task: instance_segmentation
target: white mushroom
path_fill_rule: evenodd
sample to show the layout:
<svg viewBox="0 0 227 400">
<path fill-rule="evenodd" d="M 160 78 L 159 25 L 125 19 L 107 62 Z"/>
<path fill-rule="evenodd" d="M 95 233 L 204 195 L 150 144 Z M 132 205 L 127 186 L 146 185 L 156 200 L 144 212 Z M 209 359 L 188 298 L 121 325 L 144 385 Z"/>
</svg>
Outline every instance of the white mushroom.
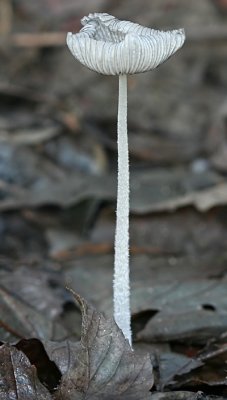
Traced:
<svg viewBox="0 0 227 400">
<path fill-rule="evenodd" d="M 152 70 L 165 61 L 183 45 L 185 38 L 184 29 L 164 32 L 150 29 L 128 21 L 121 21 L 112 16 L 105 13 L 93 13 L 83 18 L 81 22 L 84 27 L 77 34 L 67 33 L 67 44 L 74 57 L 91 70 L 107 75 L 119 75 L 118 131 L 118 182 L 115 245 L 114 284 L 113 292 L 114 300 L 114 317 L 116 322 L 121 329 L 131 346 L 132 342 L 130 308 L 129 265 L 129 171 L 127 125 L 127 75 Z"/>
</svg>

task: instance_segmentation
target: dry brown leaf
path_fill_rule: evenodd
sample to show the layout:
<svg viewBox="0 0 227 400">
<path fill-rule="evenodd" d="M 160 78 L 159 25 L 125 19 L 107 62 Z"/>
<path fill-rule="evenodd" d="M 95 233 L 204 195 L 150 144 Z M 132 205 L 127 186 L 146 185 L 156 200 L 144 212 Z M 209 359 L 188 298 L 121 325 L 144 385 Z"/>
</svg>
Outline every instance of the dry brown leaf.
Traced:
<svg viewBox="0 0 227 400">
<path fill-rule="evenodd" d="M 149 355 L 141 356 L 132 351 L 128 342 L 125 338 L 113 319 L 108 319 L 85 302 L 85 300 L 74 294 L 75 298 L 80 305 L 82 313 L 82 328 L 80 348 L 72 368 L 64 375 L 57 395 L 57 399 L 74 400 L 87 398 L 95 400 L 101 399 L 104 400 L 118 399 L 131 400 L 145 400 L 150 398 L 149 391 L 153 384 L 153 377 L 151 361 Z"/>
<path fill-rule="evenodd" d="M 47 389 L 39 382 L 36 372 L 36 368 L 32 366 L 26 356 L 15 348 L 8 345 L 2 345 L 0 348 L 0 400 L 9 400 L 13 399 L 18 400 L 50 400 L 51 396 Z"/>
</svg>

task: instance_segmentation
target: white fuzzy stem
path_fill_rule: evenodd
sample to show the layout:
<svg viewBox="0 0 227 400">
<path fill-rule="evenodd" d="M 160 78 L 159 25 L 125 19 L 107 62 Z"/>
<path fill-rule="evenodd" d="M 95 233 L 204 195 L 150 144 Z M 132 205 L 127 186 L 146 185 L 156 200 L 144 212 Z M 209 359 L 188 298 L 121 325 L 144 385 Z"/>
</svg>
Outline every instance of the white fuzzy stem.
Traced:
<svg viewBox="0 0 227 400">
<path fill-rule="evenodd" d="M 114 317 L 116 322 L 122 331 L 124 335 L 129 341 L 130 345 L 132 344 L 131 324 L 130 311 L 130 297 L 129 274 L 129 163 L 128 146 L 127 123 L 127 75 L 119 75 L 119 92 L 118 115 L 118 180 L 117 201 L 116 222 L 115 245 L 114 281 L 113 293 L 114 297 Z"/>
</svg>

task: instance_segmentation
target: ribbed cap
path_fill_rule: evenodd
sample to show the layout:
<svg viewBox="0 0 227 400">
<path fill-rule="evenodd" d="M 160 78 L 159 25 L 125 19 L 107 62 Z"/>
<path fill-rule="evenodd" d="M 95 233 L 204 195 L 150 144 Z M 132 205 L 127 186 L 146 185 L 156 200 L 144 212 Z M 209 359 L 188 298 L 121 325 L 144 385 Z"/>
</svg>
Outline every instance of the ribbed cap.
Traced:
<svg viewBox="0 0 227 400">
<path fill-rule="evenodd" d="M 143 72 L 151 70 L 155 68 L 166 60 L 178 50 L 183 44 L 185 40 L 184 29 L 163 32 L 144 27 L 138 24 L 127 21 L 121 21 L 110 15 L 105 13 L 93 13 L 83 18 L 81 22 L 84 27 L 76 34 L 68 33 L 67 38 L 67 44 L 73 56 L 90 69 L 102 74 L 108 75 L 131 74 Z"/>
</svg>

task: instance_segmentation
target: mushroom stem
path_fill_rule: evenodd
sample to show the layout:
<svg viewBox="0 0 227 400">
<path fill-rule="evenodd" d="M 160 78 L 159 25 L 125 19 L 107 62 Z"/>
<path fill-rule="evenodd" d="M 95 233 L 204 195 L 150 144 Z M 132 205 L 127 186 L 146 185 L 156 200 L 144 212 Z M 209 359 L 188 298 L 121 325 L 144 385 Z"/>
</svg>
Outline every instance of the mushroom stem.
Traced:
<svg viewBox="0 0 227 400">
<path fill-rule="evenodd" d="M 119 75 L 119 91 L 118 114 L 118 124 L 117 128 L 118 140 L 118 180 L 117 199 L 116 222 L 115 245 L 114 279 L 113 291 L 114 303 L 114 317 L 116 322 L 131 346 L 132 342 L 130 312 L 130 296 L 129 273 L 129 162 L 128 147 L 127 124 L 127 75 Z"/>
</svg>

